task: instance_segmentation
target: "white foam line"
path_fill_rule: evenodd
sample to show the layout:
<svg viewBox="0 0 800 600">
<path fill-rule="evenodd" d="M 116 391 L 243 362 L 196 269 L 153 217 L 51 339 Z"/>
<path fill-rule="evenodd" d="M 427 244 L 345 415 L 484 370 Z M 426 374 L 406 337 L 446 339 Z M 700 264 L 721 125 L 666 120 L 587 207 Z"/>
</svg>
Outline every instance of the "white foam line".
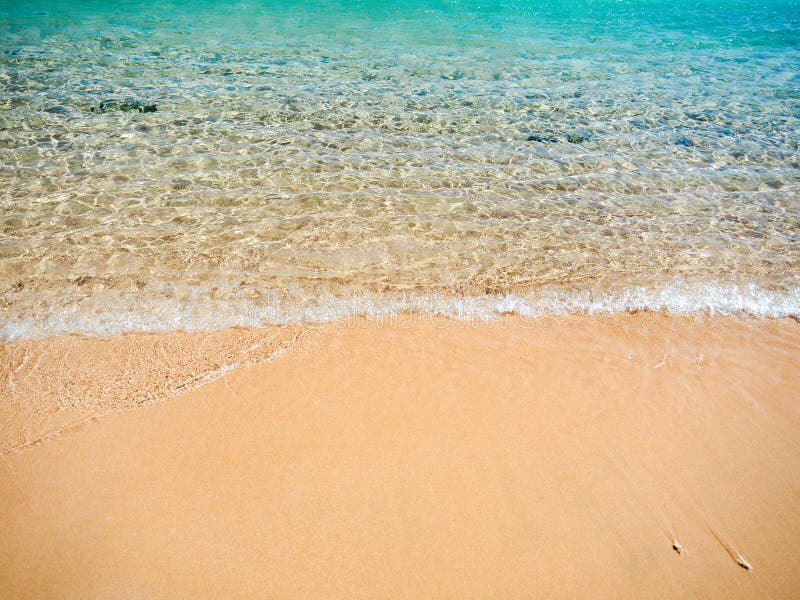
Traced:
<svg viewBox="0 0 800 600">
<path fill-rule="evenodd" d="M 800 287 L 782 291 L 773 291 L 754 285 L 673 284 L 654 289 L 642 285 L 597 295 L 587 291 L 550 291 L 526 296 L 504 295 L 469 296 L 423 295 L 362 295 L 349 298 L 321 299 L 316 303 L 281 301 L 276 298 L 264 305 L 241 299 L 226 301 L 203 299 L 202 290 L 195 290 L 189 303 L 171 297 L 147 300 L 137 304 L 117 302 L 112 298 L 99 310 L 96 297 L 51 308 L 47 317 L 9 317 L 0 323 L 0 341 L 7 342 L 72 334 L 100 337 L 134 332 L 211 331 L 232 327 L 258 327 L 272 324 L 287 325 L 336 322 L 356 317 L 375 319 L 391 317 L 403 312 L 465 320 L 490 320 L 509 313 L 525 317 L 576 314 L 606 314 L 635 311 L 661 311 L 673 314 L 707 313 L 728 315 L 739 314 L 776 318 L 800 315 Z M 14 307 L 12 311 L 25 312 L 25 307 Z"/>
</svg>

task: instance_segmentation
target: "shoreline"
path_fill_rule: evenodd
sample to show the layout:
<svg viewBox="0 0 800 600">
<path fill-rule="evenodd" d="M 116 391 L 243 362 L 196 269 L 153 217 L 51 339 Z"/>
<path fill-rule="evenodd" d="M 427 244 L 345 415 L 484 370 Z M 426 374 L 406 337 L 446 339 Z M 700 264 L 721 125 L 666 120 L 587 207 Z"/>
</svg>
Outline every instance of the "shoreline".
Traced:
<svg viewBox="0 0 800 600">
<path fill-rule="evenodd" d="M 490 323 L 399 317 L 393 324 L 358 320 L 348 326 L 284 327 L 204 333 L 128 334 L 103 340 L 70 336 L 1 346 L 5 376 L 0 391 L 0 501 L 10 509 L 0 514 L 0 590 L 13 597 L 133 595 L 233 595 L 250 597 L 456 596 L 465 597 L 594 596 L 793 597 L 800 589 L 800 409 L 800 324 L 795 320 L 700 315 L 678 316 L 647 313 L 536 318 L 523 325 L 517 316 Z"/>
<path fill-rule="evenodd" d="M 218 286 L 168 286 L 150 297 L 131 298 L 125 286 L 99 289 L 80 299 L 69 299 L 69 294 L 52 298 L 30 289 L 36 302 L 26 301 L 23 296 L 2 294 L 8 304 L 15 307 L 0 325 L 0 345 L 75 335 L 98 339 L 138 333 L 168 334 L 178 331 L 198 333 L 221 332 L 233 328 L 256 329 L 280 327 L 334 327 L 363 320 L 376 321 L 419 319 L 447 319 L 483 322 L 510 316 L 521 319 L 562 318 L 572 316 L 612 316 L 620 313 L 653 312 L 676 316 L 729 316 L 749 318 L 796 318 L 800 313 L 800 286 L 772 289 L 755 283 L 694 282 L 673 280 L 656 284 L 604 285 L 597 289 L 566 289 L 546 287 L 535 293 L 522 290 L 474 295 L 439 292 L 423 293 L 394 291 L 382 293 L 364 292 L 344 297 L 322 296 L 313 301 L 300 292 L 284 297 L 269 289 Z"/>
</svg>

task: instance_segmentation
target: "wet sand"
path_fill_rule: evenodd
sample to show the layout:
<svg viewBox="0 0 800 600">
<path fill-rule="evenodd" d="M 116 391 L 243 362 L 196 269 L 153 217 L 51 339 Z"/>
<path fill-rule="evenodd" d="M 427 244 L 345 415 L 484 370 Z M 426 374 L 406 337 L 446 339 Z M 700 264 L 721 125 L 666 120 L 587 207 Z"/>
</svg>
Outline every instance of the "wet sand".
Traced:
<svg viewBox="0 0 800 600">
<path fill-rule="evenodd" d="M 614 597 L 791 598 L 800 595 L 800 329 L 797 321 L 724 317 L 678 317 L 641 313 L 473 323 L 405 317 L 394 322 L 337 324 L 319 328 L 233 330 L 212 334 L 131 335 L 105 340 L 62 338 L 3 346 L 0 410 L 0 598 L 218 597 L 339 598 L 368 597 Z"/>
</svg>

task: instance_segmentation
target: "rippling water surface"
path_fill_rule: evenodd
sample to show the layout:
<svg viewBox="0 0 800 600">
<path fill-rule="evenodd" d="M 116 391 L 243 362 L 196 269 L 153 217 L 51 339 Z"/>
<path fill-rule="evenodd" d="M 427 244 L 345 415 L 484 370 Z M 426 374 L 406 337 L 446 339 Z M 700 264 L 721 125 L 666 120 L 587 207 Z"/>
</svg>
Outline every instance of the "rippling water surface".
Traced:
<svg viewBox="0 0 800 600">
<path fill-rule="evenodd" d="M 558 312 L 639 309 L 800 314 L 800 3 L 791 0 L 667 2 L 646 0 L 315 2 L 10 2 L 0 7 L 0 335 L 6 339 L 72 332 L 100 334 L 141 329 L 202 328 L 336 318 L 349 313 L 383 314 L 402 308 L 477 318 L 500 312 Z M 129 99 L 157 107 L 157 112 L 98 111 L 100 101 Z"/>
</svg>

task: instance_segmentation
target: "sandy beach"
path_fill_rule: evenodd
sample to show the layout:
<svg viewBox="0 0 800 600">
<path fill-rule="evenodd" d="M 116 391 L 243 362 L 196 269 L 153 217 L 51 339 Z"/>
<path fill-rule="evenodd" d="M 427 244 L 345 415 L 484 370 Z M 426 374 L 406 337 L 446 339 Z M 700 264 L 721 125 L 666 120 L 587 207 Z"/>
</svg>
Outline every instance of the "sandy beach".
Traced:
<svg viewBox="0 0 800 600">
<path fill-rule="evenodd" d="M 5 598 L 264 597 L 284 598 L 425 597 L 445 598 L 602 597 L 789 598 L 800 595 L 800 327 L 795 320 L 642 313 L 502 320 L 483 323 L 405 317 L 383 322 L 358 321 L 315 327 L 120 336 L 106 340 L 67 337 L 3 346 L 0 409 L 0 596 Z"/>
<path fill-rule="evenodd" d="M 136 1 L 0 1 L 0 599 L 480 599 L 800 599 L 800 13 L 797 0 L 664 2 L 609 0 L 358 0 Z"/>
</svg>

